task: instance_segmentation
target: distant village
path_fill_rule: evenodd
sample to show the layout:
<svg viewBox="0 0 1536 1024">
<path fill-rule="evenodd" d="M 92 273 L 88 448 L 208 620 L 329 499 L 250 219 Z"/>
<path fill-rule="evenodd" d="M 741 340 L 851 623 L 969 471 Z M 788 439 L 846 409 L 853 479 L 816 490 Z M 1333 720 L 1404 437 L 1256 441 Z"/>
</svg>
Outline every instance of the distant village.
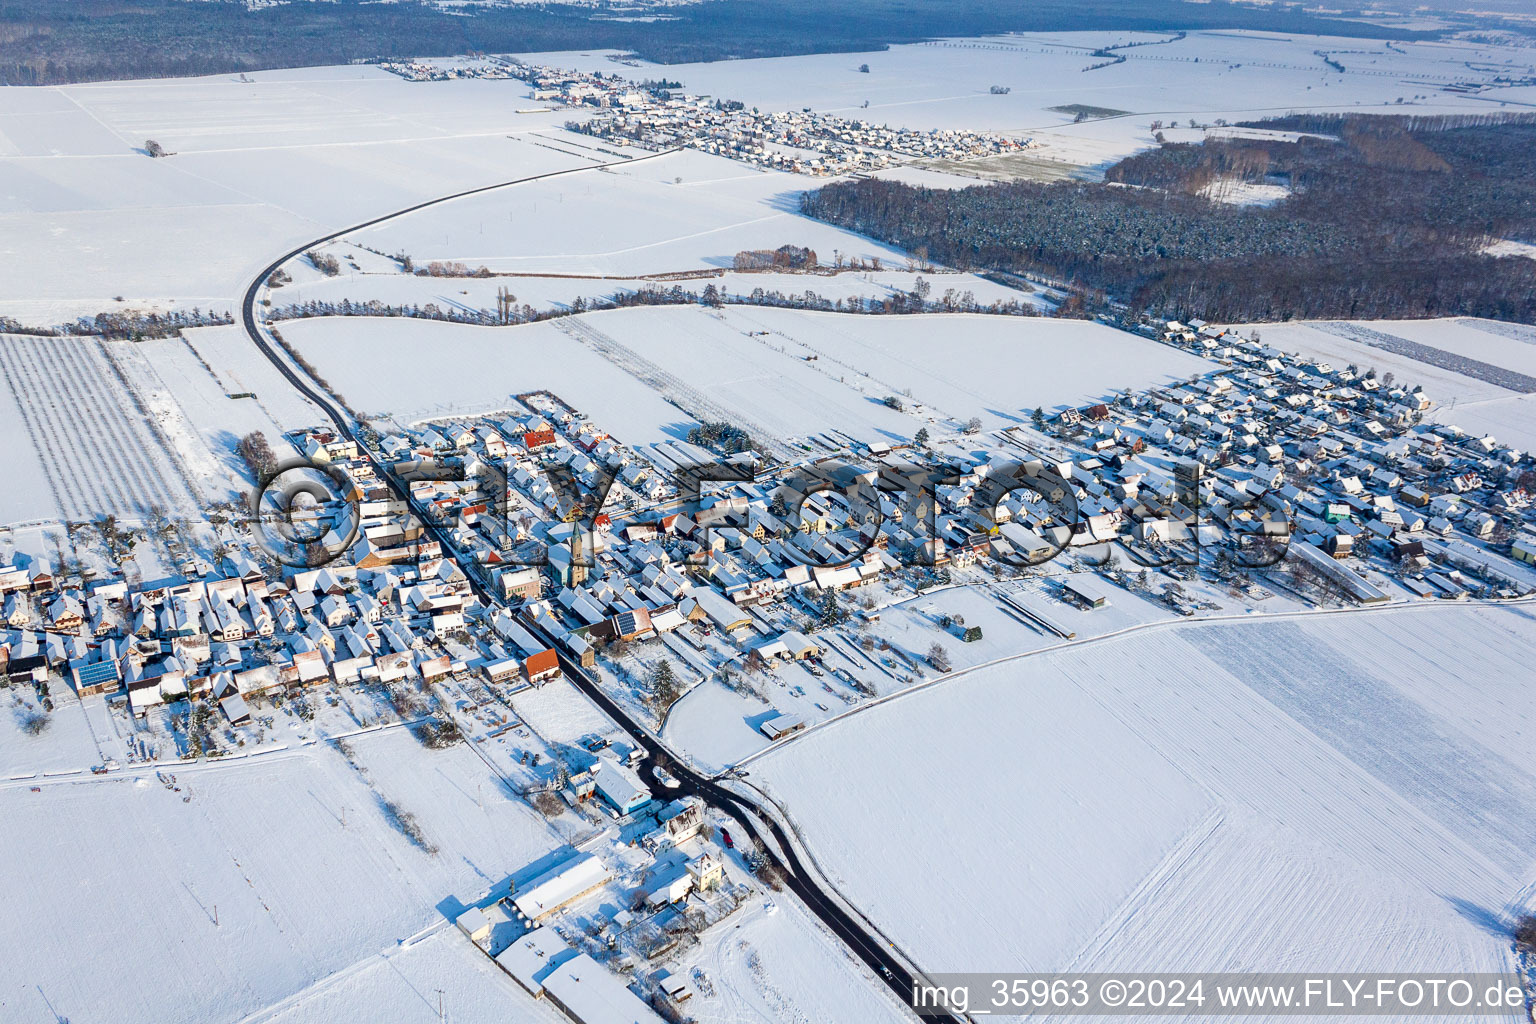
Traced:
<svg viewBox="0 0 1536 1024">
<path fill-rule="evenodd" d="M 805 110 L 796 112 L 760 111 L 738 101 L 688 93 L 676 82 L 632 82 L 614 73 L 588 73 L 490 58 L 468 65 L 445 65 L 433 63 L 385 63 L 383 68 L 415 82 L 464 77 L 517 79 L 532 86 L 534 100 L 594 111 L 589 117 L 567 123 L 567 129 L 617 143 L 653 150 L 686 147 L 772 169 L 822 176 L 875 170 L 913 159 L 966 160 L 1027 149 L 1028 142 L 995 133 L 945 129 L 921 131 L 892 128 L 882 124 Z"/>
</svg>

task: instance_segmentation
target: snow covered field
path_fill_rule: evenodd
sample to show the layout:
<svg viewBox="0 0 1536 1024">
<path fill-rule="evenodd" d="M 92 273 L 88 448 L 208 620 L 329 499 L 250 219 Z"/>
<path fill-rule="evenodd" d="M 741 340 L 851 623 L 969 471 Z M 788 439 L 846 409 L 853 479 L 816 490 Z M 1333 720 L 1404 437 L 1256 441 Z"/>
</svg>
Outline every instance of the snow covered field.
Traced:
<svg viewBox="0 0 1536 1024">
<path fill-rule="evenodd" d="M 384 253 L 407 252 L 420 267 L 434 260 L 460 261 L 473 268 L 483 265 L 494 271 L 605 275 L 632 275 L 729 266 L 736 251 L 793 244 L 811 247 L 828 263 L 836 249 L 846 257 L 879 258 L 891 265 L 905 264 L 905 253 L 796 213 L 799 192 L 814 185 L 814 180 L 784 172 L 767 172 L 720 157 L 687 151 L 660 155 L 636 164 L 554 177 L 443 204 L 351 234 L 347 237 Z"/>
<path fill-rule="evenodd" d="M 1042 291 L 1027 293 L 969 274 L 895 270 L 848 272 L 832 275 L 697 270 L 689 277 L 502 276 L 481 278 L 424 277 L 397 273 L 352 274 L 286 285 L 269 293 L 275 308 L 309 301 L 339 303 L 345 298 L 355 304 L 375 300 L 390 305 L 435 305 L 446 311 L 495 312 L 499 288 L 513 292 L 517 305 L 529 304 L 536 310 L 567 310 L 578 296 L 590 302 L 648 288 L 668 290 L 675 286 L 700 296 L 710 284 L 732 299 L 747 299 L 756 289 L 798 298 L 809 291 L 830 301 L 854 298 L 886 300 L 897 292 L 910 293 L 919 277 L 928 283 L 936 298 L 950 288 L 961 294 L 969 290 L 980 303 L 1019 301 L 1048 309 L 1052 304 Z"/>
<path fill-rule="evenodd" d="M 1536 723 L 1531 670 L 1536 644 L 1528 607 L 1437 606 L 1231 624 L 1175 625 L 1004 664 L 894 701 L 791 742 L 754 764 L 754 775 L 794 816 L 814 853 L 844 891 L 930 970 L 1028 969 L 1493 970 L 1508 967 L 1508 943 L 1495 929 L 1505 911 L 1529 901 L 1536 861 L 1519 838 L 1536 826 L 1536 778 L 1523 754 Z"/>
<path fill-rule="evenodd" d="M 33 794 L 29 782 L 0 783 L 0 814 L 9 825 L 0 836 L 0 860 L 26 874 L 27 884 L 0 904 L 0 944 L 29 953 L 0 963 L 0 1018 L 166 1022 L 234 1021 L 305 992 L 273 1020 L 314 1020 L 305 1007 L 324 1008 L 335 995 L 351 1006 L 352 992 L 379 987 L 399 995 L 397 971 L 483 974 L 476 966 L 420 964 L 431 955 L 394 947 L 429 929 L 450 929 L 438 905 L 472 897 L 561 844 L 542 819 L 521 800 L 498 789 L 497 780 L 466 746 L 427 752 L 403 729 L 348 739 L 363 775 L 330 746 L 301 747 L 245 760 L 163 769 L 176 777 L 177 793 L 144 768 L 103 779 L 49 783 Z M 435 856 L 422 851 L 392 826 L 382 806 L 385 799 L 416 816 L 427 839 L 442 848 Z M 110 951 L 111 969 L 81 966 L 86 951 Z M 534 1012 L 502 989 L 499 1001 L 522 1020 Z M 444 949 L 446 962 L 462 958 Z"/>
<path fill-rule="evenodd" d="M 530 1024 L 568 1024 L 568 1019 L 547 1001 L 536 1000 L 445 920 L 442 927 L 419 939 L 385 949 L 319 981 L 286 1000 L 242 1019 L 238 1024 L 301 1024 L 333 1020 L 389 1021 L 393 1024 L 440 1024 L 443 1019 L 468 1022 L 515 1021 Z M 442 1017 L 439 1013 L 439 992 L 442 996 Z"/>
<path fill-rule="evenodd" d="M 936 413 L 964 420 L 978 415 L 989 430 L 1021 421 L 1040 404 L 1050 410 L 1099 400 L 1119 388 L 1153 385 L 1208 372 L 1213 365 L 1198 357 L 1093 322 L 967 314 L 904 316 L 853 316 L 779 309 L 730 309 L 724 320 L 746 331 L 769 331 L 762 344 L 783 346 L 786 355 L 802 358 L 814 355 L 820 373 L 841 378 L 873 399 L 910 390 L 912 397 Z"/>
<path fill-rule="evenodd" d="M 499 329 L 420 320 L 353 318 L 307 319 L 281 325 L 281 332 L 354 407 L 365 414 L 388 413 L 401 422 L 469 414 L 507 408 L 509 396 L 546 388 L 589 414 L 628 445 L 681 439 L 695 423 L 648 387 L 557 329 L 556 321 Z"/>
<path fill-rule="evenodd" d="M 389 413 L 402 422 L 503 408 L 508 395 L 547 387 L 633 445 L 683 437 L 692 422 L 663 392 L 703 419 L 724 416 L 785 440 L 835 430 L 863 440 L 906 441 L 931 418 L 980 419 L 989 429 L 1021 422 L 1037 404 L 1050 409 L 1100 399 L 1117 388 L 1159 383 L 1206 372 L 1212 364 L 1183 352 L 1090 322 L 986 315 L 869 316 L 762 308 L 640 307 L 504 329 L 399 318 L 334 317 L 284 322 L 280 331 L 356 409 L 365 413 Z M 884 398 L 911 391 L 904 413 L 885 406 Z"/>
<path fill-rule="evenodd" d="M 104 512 L 137 519 L 155 508 L 185 512 L 196 508 L 197 500 L 176 462 L 158 419 L 151 419 L 143 396 L 130 389 L 106 344 L 95 339 L 47 338 L 0 334 L 0 376 L 7 387 L 21 430 L 11 435 L 21 448 L 25 438 L 45 473 L 41 488 L 26 457 L 18 460 L 24 487 L 14 512 L 25 518 L 47 515 L 46 498 L 51 493 L 65 518 L 82 521 Z"/>
<path fill-rule="evenodd" d="M 247 283 L 272 256 L 310 237 L 428 198 L 530 174 L 595 162 L 581 151 L 552 149 L 538 132 L 560 132 L 565 114 L 517 112 L 534 108 L 522 83 L 466 81 L 413 85 L 373 66 L 253 72 L 248 83 L 231 76 L 4 90 L 0 97 L 0 282 L 0 313 L 44 324 L 125 306 L 231 309 Z M 148 138 L 173 155 L 156 161 L 141 153 Z"/>
</svg>

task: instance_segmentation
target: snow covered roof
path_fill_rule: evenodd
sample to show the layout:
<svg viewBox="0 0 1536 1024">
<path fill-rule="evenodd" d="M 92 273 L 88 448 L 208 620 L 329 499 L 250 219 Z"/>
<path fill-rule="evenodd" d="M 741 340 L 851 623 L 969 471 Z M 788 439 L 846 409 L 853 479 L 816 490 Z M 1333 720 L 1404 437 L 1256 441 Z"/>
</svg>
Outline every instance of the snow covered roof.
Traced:
<svg viewBox="0 0 1536 1024">
<path fill-rule="evenodd" d="M 529 920 L 537 921 L 559 910 L 563 906 L 607 881 L 610 874 L 599 859 L 589 853 L 582 853 L 534 880 L 524 892 L 513 899 L 514 906 Z"/>
<path fill-rule="evenodd" d="M 543 994 L 543 981 L 559 965 L 573 956 L 574 952 L 552 927 L 541 926 L 525 934 L 494 958 L 496 962 L 536 998 Z"/>
<path fill-rule="evenodd" d="M 544 989 L 569 1015 L 585 1024 L 660 1024 L 661 1018 L 619 981 L 617 977 L 583 952 L 561 964 L 543 980 Z"/>
</svg>

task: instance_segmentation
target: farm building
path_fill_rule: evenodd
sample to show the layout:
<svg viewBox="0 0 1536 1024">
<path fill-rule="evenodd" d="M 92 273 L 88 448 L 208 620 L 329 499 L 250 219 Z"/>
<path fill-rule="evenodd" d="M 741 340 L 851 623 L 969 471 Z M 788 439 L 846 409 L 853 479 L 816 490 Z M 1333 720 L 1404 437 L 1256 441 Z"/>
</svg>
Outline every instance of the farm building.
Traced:
<svg viewBox="0 0 1536 1024">
<path fill-rule="evenodd" d="M 1108 588 L 1092 575 L 1080 575 L 1067 578 L 1063 585 L 1065 590 L 1071 597 L 1084 604 L 1091 609 L 1105 607 L 1110 603 Z"/>
<path fill-rule="evenodd" d="M 565 862 L 535 879 L 523 893 L 514 897 L 513 903 L 520 914 L 530 922 L 538 923 L 546 919 L 567 905 L 600 887 L 608 881 L 610 873 L 600 860 L 591 854 L 583 853 Z"/>
<path fill-rule="evenodd" d="M 785 714 L 779 714 L 765 721 L 759 726 L 760 731 L 771 740 L 777 740 L 805 729 L 806 725 L 803 719 L 796 716 Z"/>
<path fill-rule="evenodd" d="M 495 957 L 495 962 L 535 998 L 543 998 L 545 993 L 543 982 L 559 965 L 574 956 L 576 952 L 549 926 L 540 926 L 523 935 Z"/>
<path fill-rule="evenodd" d="M 578 1024 L 660 1024 L 661 1019 L 638 997 L 622 984 L 616 976 L 585 953 L 581 953 L 562 963 L 546 975 L 542 983 L 546 996 Z"/>
</svg>

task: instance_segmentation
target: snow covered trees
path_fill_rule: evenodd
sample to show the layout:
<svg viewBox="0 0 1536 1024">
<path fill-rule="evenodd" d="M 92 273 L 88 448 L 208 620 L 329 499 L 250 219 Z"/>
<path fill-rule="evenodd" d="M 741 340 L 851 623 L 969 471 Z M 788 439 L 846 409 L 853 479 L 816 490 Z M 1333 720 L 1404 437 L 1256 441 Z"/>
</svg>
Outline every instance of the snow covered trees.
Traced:
<svg viewBox="0 0 1536 1024">
<path fill-rule="evenodd" d="M 253 479 L 259 481 L 276 467 L 276 459 L 262 431 L 255 431 L 244 436 L 236 444 L 235 451 L 245 463 Z"/>
<path fill-rule="evenodd" d="M 659 719 L 664 717 L 673 704 L 682 696 L 683 688 L 669 659 L 663 659 L 652 669 L 649 680 L 651 692 L 646 702 Z"/>
</svg>

